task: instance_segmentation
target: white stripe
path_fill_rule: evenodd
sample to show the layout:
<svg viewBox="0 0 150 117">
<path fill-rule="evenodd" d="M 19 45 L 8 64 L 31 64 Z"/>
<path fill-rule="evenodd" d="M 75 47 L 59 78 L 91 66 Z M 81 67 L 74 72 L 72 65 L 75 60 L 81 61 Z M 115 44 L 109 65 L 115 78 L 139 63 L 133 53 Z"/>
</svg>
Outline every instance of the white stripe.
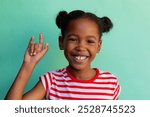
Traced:
<svg viewBox="0 0 150 117">
<path fill-rule="evenodd" d="M 65 71 L 66 73 L 66 69 L 64 69 L 64 70 L 60 72 L 61 71 L 52 71 L 50 72 L 56 74 L 60 75 L 64 74 Z"/>
<path fill-rule="evenodd" d="M 50 78 L 47 72 L 46 77 L 46 78 L 48 82 L 48 89 L 52 88 L 51 87 L 51 83 Z"/>
<path fill-rule="evenodd" d="M 105 77 L 103 78 L 112 77 L 116 78 L 116 76 L 112 74 L 100 74 L 99 77 Z"/>
<path fill-rule="evenodd" d="M 85 83 L 71 82 L 60 82 L 54 81 L 57 85 L 61 85 L 74 86 L 79 86 L 92 87 L 105 87 L 114 88 L 114 85 L 112 84 L 99 84 L 89 83 Z"/>
<path fill-rule="evenodd" d="M 97 79 L 93 82 L 115 82 L 113 83 L 117 82 L 117 79 Z"/>
<path fill-rule="evenodd" d="M 113 97 L 114 98 L 115 96 L 115 101 L 117 99 L 120 93 L 121 89 L 120 85 L 117 91 L 116 91 Z"/>
<path fill-rule="evenodd" d="M 61 72 L 54 71 L 50 73 L 53 74 L 51 75 L 55 77 L 57 75 L 62 75 L 63 77 L 63 73 Z M 56 74 L 56 75 L 55 76 L 55 74 Z"/>
<path fill-rule="evenodd" d="M 87 92 L 100 93 L 108 93 L 113 94 L 113 91 L 111 90 L 95 89 L 88 89 L 84 88 L 86 89 L 80 88 L 64 88 L 66 87 L 62 88 L 61 86 L 61 88 L 54 85 L 52 85 L 52 88 L 56 89 L 60 91 L 65 91 L 78 92 Z"/>
<path fill-rule="evenodd" d="M 117 99 L 119 94 L 120 88 L 118 81 L 117 83 L 114 88 L 115 88 L 114 91 L 114 98 L 116 96 L 115 100 L 116 99 Z M 118 87 L 119 86 L 118 92 L 116 91 Z"/>
<path fill-rule="evenodd" d="M 67 93 L 61 93 L 57 92 L 57 94 L 55 91 L 51 91 L 52 94 L 62 97 L 67 97 L 72 98 L 70 97 L 75 98 L 88 98 L 86 99 L 90 98 L 99 99 L 99 98 L 108 99 L 112 99 L 112 96 L 96 95 L 92 96 L 94 95 L 90 95 L 76 94 L 67 94 L 69 93 L 65 94 Z"/>
<path fill-rule="evenodd" d="M 49 77 L 48 73 L 45 74 L 48 86 L 48 88 L 46 94 L 46 95 L 47 100 L 49 96 L 49 90 L 51 86 L 50 78 Z M 45 82 L 46 82 L 46 81 L 45 80 Z"/>
<path fill-rule="evenodd" d="M 67 81 L 72 79 L 70 77 L 66 77 L 62 76 L 61 77 L 59 76 L 55 76 L 53 77 L 57 80 L 66 80 Z"/>
<path fill-rule="evenodd" d="M 112 82 L 117 83 L 116 85 L 112 84 L 99 84 L 79 82 L 71 81 L 73 82 L 66 82 L 64 81 L 68 81 L 72 80 L 68 75 L 66 72 L 66 69 L 62 69 L 62 71 L 54 71 L 50 72 L 51 78 L 54 79 L 52 82 L 55 82 L 57 85 L 56 85 L 52 85 L 52 86 L 55 90 L 55 86 L 58 91 L 64 91 L 77 92 L 77 93 L 82 91 L 82 92 L 101 93 L 107 93 L 116 95 L 114 91 L 108 89 L 103 90 L 99 89 L 88 89 L 85 87 L 91 87 L 108 88 L 116 88 L 118 84 L 119 86 L 116 76 L 110 73 L 111 74 L 105 74 L 107 72 L 104 72 L 100 71 L 100 75 L 98 76 L 101 77 L 97 79 L 93 82 L 99 82 L 99 83 L 103 82 L 107 83 Z M 48 82 L 48 88 L 51 93 L 55 95 L 59 96 L 63 98 L 63 97 L 74 98 L 84 98 L 91 99 L 89 98 L 100 99 L 98 98 L 107 99 L 113 99 L 114 96 L 100 95 L 92 95 L 76 94 L 66 93 L 62 93 L 55 91 L 51 90 L 51 86 L 51 82 L 48 73 L 44 75 L 46 75 L 46 78 Z M 59 85 L 63 85 L 68 86 L 79 86 L 79 88 L 58 87 L 56 86 Z M 41 76 L 41 79 L 45 89 L 46 89 L 46 85 L 44 81 L 44 76 Z M 51 99 L 60 99 L 54 96 L 49 95 L 49 91 L 47 95 Z M 114 79 L 106 79 L 109 77 L 114 77 Z M 120 89 L 119 91 L 116 98 L 117 98 L 120 92 Z M 65 80 L 63 81 L 59 81 L 60 80 Z M 55 76 L 57 75 L 61 75 L 59 76 Z M 84 88 L 80 88 L 80 86 L 82 87 Z M 102 74 L 103 72 L 104 74 Z M 55 73 L 56 75 L 54 75 Z M 56 81 L 57 79 L 58 81 Z"/>
<path fill-rule="evenodd" d="M 58 100 L 59 98 L 52 96 L 50 96 L 50 99 L 53 100 Z"/>
</svg>

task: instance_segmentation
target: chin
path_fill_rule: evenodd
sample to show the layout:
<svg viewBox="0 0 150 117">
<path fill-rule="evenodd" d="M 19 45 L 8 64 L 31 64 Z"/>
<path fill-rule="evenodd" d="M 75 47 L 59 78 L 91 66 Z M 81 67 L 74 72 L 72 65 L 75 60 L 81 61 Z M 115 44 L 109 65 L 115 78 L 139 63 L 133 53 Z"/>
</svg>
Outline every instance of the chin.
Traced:
<svg viewBox="0 0 150 117">
<path fill-rule="evenodd" d="M 87 69 L 89 67 L 79 64 L 81 65 L 76 65 L 78 64 L 74 65 L 69 65 L 70 68 L 76 70 L 80 71 L 83 70 Z"/>
</svg>

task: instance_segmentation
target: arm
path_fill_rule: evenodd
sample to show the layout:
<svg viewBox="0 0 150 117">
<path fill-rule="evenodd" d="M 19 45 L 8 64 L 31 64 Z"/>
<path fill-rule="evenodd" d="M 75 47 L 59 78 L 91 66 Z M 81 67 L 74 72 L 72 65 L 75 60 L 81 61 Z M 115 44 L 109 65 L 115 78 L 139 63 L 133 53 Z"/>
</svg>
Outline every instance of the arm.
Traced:
<svg viewBox="0 0 150 117">
<path fill-rule="evenodd" d="M 39 100 L 44 99 L 45 95 L 45 90 L 41 81 L 39 81 L 35 87 L 31 90 L 25 94 L 24 93 L 23 100 L 29 99 L 27 100 Z"/>
<path fill-rule="evenodd" d="M 44 87 L 43 87 L 41 82 L 39 81 L 35 87 L 25 94 L 23 96 L 23 92 L 26 85 L 36 65 L 45 54 L 47 52 L 48 48 L 48 44 L 47 43 L 43 49 L 43 36 L 44 35 L 40 34 L 40 40 L 39 44 L 35 43 L 35 44 L 33 43 L 34 37 L 32 36 L 29 43 L 28 47 L 25 54 L 23 63 L 20 69 L 14 82 L 8 92 L 5 98 L 10 100 L 12 99 L 16 100 L 27 99 L 43 99 L 45 92 Z"/>
</svg>

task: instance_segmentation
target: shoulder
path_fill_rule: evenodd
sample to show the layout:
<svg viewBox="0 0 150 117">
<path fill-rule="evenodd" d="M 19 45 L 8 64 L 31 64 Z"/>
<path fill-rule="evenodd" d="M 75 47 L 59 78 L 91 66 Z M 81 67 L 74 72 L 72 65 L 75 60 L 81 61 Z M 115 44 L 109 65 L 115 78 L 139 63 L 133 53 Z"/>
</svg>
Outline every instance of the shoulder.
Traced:
<svg viewBox="0 0 150 117">
<path fill-rule="evenodd" d="M 102 69 L 96 68 L 99 72 L 99 76 L 108 77 L 110 77 L 114 78 L 112 77 L 117 78 L 117 76 L 110 72 L 101 70 Z"/>
<path fill-rule="evenodd" d="M 60 76 L 64 74 L 65 74 L 66 70 L 66 68 L 60 68 L 62 69 L 52 70 L 54 71 L 49 71 L 39 77 L 44 77 L 49 78 L 53 76 Z"/>
<path fill-rule="evenodd" d="M 62 68 L 62 69 L 55 70 L 53 71 L 49 71 L 39 77 L 39 78 L 42 82 L 42 83 L 44 86 L 46 90 L 46 87 L 50 87 L 54 78 L 55 80 L 57 77 L 61 77 L 64 73 L 66 70 L 66 68 Z"/>
<path fill-rule="evenodd" d="M 97 68 L 97 69 L 99 72 L 98 78 L 102 80 L 105 80 L 117 83 L 118 81 L 118 80 L 117 76 L 113 74 L 110 72 L 101 70 Z"/>
<path fill-rule="evenodd" d="M 110 89 L 112 89 L 113 93 L 113 99 L 116 99 L 114 100 L 118 99 L 118 97 L 121 91 L 121 87 L 118 81 L 118 80 L 117 76 L 107 71 L 103 71 L 99 69 L 98 68 L 99 74 L 99 75 L 97 79 L 97 82 L 100 82 L 106 85 L 104 86 Z"/>
</svg>

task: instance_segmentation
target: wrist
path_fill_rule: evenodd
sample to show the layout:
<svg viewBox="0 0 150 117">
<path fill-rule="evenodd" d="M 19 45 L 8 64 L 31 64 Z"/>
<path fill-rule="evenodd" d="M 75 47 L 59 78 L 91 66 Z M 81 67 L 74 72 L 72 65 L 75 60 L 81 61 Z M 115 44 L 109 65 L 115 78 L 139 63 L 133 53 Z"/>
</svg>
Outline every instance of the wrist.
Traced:
<svg viewBox="0 0 150 117">
<path fill-rule="evenodd" d="M 30 70 L 30 69 L 34 69 L 34 68 L 36 64 L 32 63 L 30 63 L 23 61 L 22 66 L 23 67 Z"/>
</svg>

